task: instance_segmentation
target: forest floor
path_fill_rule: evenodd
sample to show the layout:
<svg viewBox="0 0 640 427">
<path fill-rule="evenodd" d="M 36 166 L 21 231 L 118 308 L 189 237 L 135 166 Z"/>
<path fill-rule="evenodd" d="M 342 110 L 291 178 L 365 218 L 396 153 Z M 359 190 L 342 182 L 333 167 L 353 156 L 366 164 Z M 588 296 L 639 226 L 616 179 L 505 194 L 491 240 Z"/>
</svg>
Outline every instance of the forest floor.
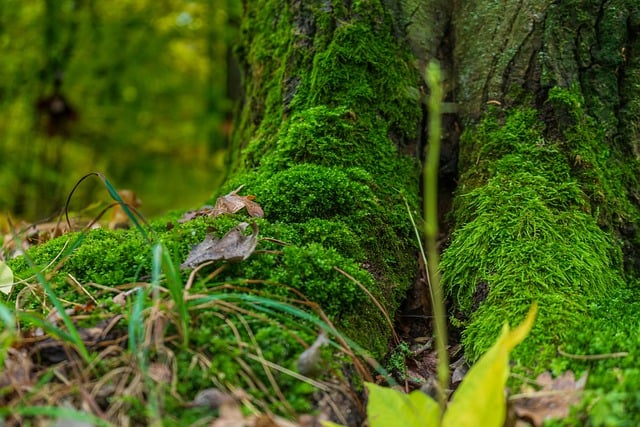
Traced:
<svg viewBox="0 0 640 427">
<path fill-rule="evenodd" d="M 150 306 L 135 295 L 158 284 L 159 292 L 171 294 L 171 267 L 166 274 L 168 283 L 160 282 L 159 269 L 168 267 L 158 260 L 151 277 L 141 277 L 138 282 L 116 287 L 76 282 L 72 275 L 65 278 L 76 296 L 81 293 L 90 297 L 74 301 L 65 295 L 56 298 L 50 280 L 66 261 L 65 246 L 74 244 L 68 240 L 50 251 L 60 251 L 50 264 L 46 274 L 28 281 L 14 280 L 7 263 L 2 261 L 0 275 L 4 294 L 12 294 L 12 306 L 0 304 L 0 316 L 5 326 L 0 338 L 0 362 L 5 363 L 0 375 L 0 417 L 6 425 L 64 425 L 73 421 L 82 425 L 131 425 L 152 424 L 179 425 L 187 420 L 192 425 L 259 426 L 315 426 L 323 416 L 328 416 L 326 405 L 320 402 L 314 416 L 303 414 L 314 411 L 307 405 L 319 398 L 306 390 L 284 386 L 301 396 L 293 399 L 271 383 L 254 378 L 249 381 L 259 390 L 258 396 L 248 397 L 246 384 L 224 383 L 226 387 L 212 388 L 190 383 L 200 392 L 186 401 L 179 383 L 185 364 L 180 364 L 180 323 L 175 317 L 180 308 L 175 301 L 152 297 Z M 628 356 L 637 353 L 636 348 L 627 347 L 629 351 L 611 351 L 629 342 L 627 332 L 633 329 L 635 302 L 624 312 L 630 314 L 611 321 L 605 332 L 616 331 L 616 337 L 606 342 L 598 342 L 607 335 L 589 334 L 576 338 L 575 347 L 580 348 L 580 340 L 591 339 L 600 349 L 598 356 L 577 356 L 559 348 L 559 357 L 565 360 L 535 375 L 524 366 L 517 366 L 510 382 L 513 386 L 509 400 L 508 426 L 542 426 L 548 418 L 556 418 L 558 425 L 580 425 L 588 420 L 593 425 L 625 425 L 625 410 L 632 409 L 638 370 L 631 366 Z M 431 307 L 424 295 L 428 292 L 426 274 L 421 267 L 403 305 L 394 318 L 395 338 L 388 344 L 388 353 L 378 361 L 387 373 L 368 378 L 379 384 L 395 384 L 395 388 L 407 392 L 419 389 L 435 398 L 437 357 L 433 336 Z M 92 229 L 85 221 L 67 225 L 55 221 L 23 228 L 23 243 L 34 249 L 53 238 L 66 236 L 69 231 Z M 465 377 L 468 369 L 459 340 L 459 331 L 449 324 L 450 385 L 454 390 Z M 342 421 L 350 426 L 363 420 L 363 393 L 343 389 L 342 393 L 353 397 L 336 401 L 329 412 L 343 414 Z M 623 291 L 594 309 L 593 325 L 632 294 Z M 235 243 L 233 257 L 243 257 L 255 249 L 253 233 Z M 118 209 L 104 228 L 128 227 L 129 217 Z M 16 253 L 15 236 L 6 236 L 3 243 L 3 254 Z M 214 363 L 196 351 L 186 365 Z M 588 372 L 594 380 L 588 399 L 581 403 Z M 122 327 L 122 306 L 130 310 L 128 327 Z M 301 383 L 325 388 L 330 383 L 308 379 Z M 272 415 L 269 408 L 279 408 L 291 421 Z M 186 284 L 181 281 L 175 285 L 188 290 L 194 283 L 192 274 Z M 264 348 L 256 352 L 256 360 L 267 364 Z M 244 208 L 257 209 L 250 199 L 243 199 Z M 221 274 L 223 267 L 209 272 L 209 278 Z M 190 221 L 197 215 L 187 214 L 181 218 Z M 101 295 L 109 295 L 110 304 L 105 304 Z M 575 405 L 579 408 L 570 415 L 570 408 Z M 44 319 L 34 314 L 39 311 L 45 314 Z M 309 408 L 300 415 L 298 408 Z M 583 375 L 576 379 L 573 370 Z M 607 424 L 613 420 L 623 424 Z M 621 358 L 626 363 L 616 365 Z"/>
</svg>

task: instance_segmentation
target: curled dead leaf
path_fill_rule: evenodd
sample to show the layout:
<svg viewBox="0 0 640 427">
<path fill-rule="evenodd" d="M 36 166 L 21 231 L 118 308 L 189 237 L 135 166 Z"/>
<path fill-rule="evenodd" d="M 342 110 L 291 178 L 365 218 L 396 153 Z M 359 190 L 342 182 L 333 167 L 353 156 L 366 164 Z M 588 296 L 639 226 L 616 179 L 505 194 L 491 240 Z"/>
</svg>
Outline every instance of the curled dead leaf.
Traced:
<svg viewBox="0 0 640 427">
<path fill-rule="evenodd" d="M 219 197 L 216 201 L 216 203 L 210 216 L 218 216 L 222 214 L 233 214 L 245 207 L 250 216 L 255 217 L 263 217 L 264 213 L 259 204 L 253 201 L 256 198 L 252 195 L 246 196 L 241 196 L 236 194 L 242 189 L 243 185 L 235 190 L 224 196 Z"/>
<path fill-rule="evenodd" d="M 3 364 L 0 370 L 0 388 L 20 392 L 29 389 L 35 383 L 34 368 L 33 362 L 25 350 L 20 350 L 13 348 L 9 348 Z"/>
<path fill-rule="evenodd" d="M 243 185 L 226 195 L 218 197 L 214 206 L 205 206 L 195 211 L 187 211 L 177 223 L 187 222 L 197 217 L 203 216 L 216 217 L 225 214 L 234 214 L 246 207 L 248 214 L 252 217 L 264 217 L 264 212 L 260 205 L 255 200 L 255 196 L 251 195 L 245 196 L 241 196 L 237 194 L 243 187 Z"/>
</svg>

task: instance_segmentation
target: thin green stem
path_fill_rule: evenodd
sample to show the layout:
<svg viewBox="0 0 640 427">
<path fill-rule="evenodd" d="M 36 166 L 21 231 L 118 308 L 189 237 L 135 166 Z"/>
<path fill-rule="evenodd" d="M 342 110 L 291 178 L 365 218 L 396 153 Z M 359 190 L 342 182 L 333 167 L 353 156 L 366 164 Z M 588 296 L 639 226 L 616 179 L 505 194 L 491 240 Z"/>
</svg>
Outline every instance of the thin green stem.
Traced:
<svg viewBox="0 0 640 427">
<path fill-rule="evenodd" d="M 438 195 L 438 174 L 441 132 L 441 108 L 443 97 L 440 66 L 437 62 L 431 62 L 427 69 L 426 78 L 430 93 L 428 102 L 429 118 L 429 131 L 428 150 L 424 170 L 424 202 L 425 230 L 428 272 L 430 280 L 437 356 L 438 356 L 437 370 L 439 386 L 438 400 L 443 414 L 446 406 L 446 393 L 449 383 L 449 365 L 447 347 L 447 336 L 446 315 L 443 292 L 440 281 L 439 262 L 439 255 L 436 243 L 438 232 L 437 193 Z"/>
</svg>

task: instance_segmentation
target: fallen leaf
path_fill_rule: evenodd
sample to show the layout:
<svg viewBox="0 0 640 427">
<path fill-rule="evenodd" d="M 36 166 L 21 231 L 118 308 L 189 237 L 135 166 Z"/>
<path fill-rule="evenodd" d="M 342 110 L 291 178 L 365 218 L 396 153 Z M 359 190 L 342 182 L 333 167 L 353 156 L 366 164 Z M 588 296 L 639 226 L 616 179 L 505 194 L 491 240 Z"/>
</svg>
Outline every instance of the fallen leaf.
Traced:
<svg viewBox="0 0 640 427">
<path fill-rule="evenodd" d="M 299 373 L 308 377 L 316 377 L 326 370 L 322 358 L 322 354 L 321 350 L 324 345 L 330 343 L 326 331 L 322 330 L 313 344 L 302 353 L 297 360 L 297 367 Z"/>
<path fill-rule="evenodd" d="M 240 196 L 237 194 L 243 186 L 240 186 L 235 190 L 224 196 L 219 197 L 216 201 L 216 203 L 210 215 L 215 217 L 224 214 L 233 214 L 244 208 L 246 208 L 249 215 L 253 217 L 263 217 L 264 213 L 259 204 L 253 201 L 255 197 L 251 195 L 247 196 Z"/>
<path fill-rule="evenodd" d="M 225 214 L 233 214 L 245 208 L 250 216 L 255 217 L 264 217 L 264 212 L 260 205 L 255 200 L 255 196 L 251 195 L 245 196 L 241 196 L 237 194 L 242 188 L 243 184 L 240 187 L 226 195 L 218 197 L 214 207 L 206 205 L 197 210 L 188 211 L 176 222 L 183 223 L 193 220 L 195 218 L 203 216 L 216 217 Z"/>
<path fill-rule="evenodd" d="M 201 209 L 193 211 L 194 210 L 185 212 L 181 218 L 176 222 L 180 223 L 184 223 L 190 221 L 199 216 L 203 216 L 207 215 L 211 212 L 212 208 L 211 206 L 205 206 L 201 208 Z"/>
<path fill-rule="evenodd" d="M 464 356 L 462 356 L 455 362 L 450 365 L 450 369 L 452 369 L 451 382 L 451 386 L 455 388 L 462 382 L 468 371 L 470 367 L 466 363 Z"/>
<path fill-rule="evenodd" d="M 169 367 L 164 363 L 154 362 L 149 365 L 148 374 L 151 379 L 157 383 L 162 383 L 167 384 L 171 382 L 172 377 L 172 373 Z"/>
<path fill-rule="evenodd" d="M 110 346 L 122 341 L 125 335 L 125 331 L 121 328 L 116 327 L 119 321 L 123 318 L 122 315 L 117 315 L 110 318 L 102 320 L 92 327 L 84 328 L 77 328 L 78 334 L 86 346 L 91 350 L 96 350 Z M 44 365 L 50 365 L 69 359 L 68 344 L 54 337 L 48 337 L 44 339 L 39 340 L 32 345 L 24 346 L 29 352 L 29 355 Z M 43 330 L 36 330 L 34 336 L 43 336 L 38 334 L 44 334 Z"/>
<path fill-rule="evenodd" d="M 14 281 L 13 272 L 4 261 L 0 261 L 0 292 L 1 292 L 7 295 L 11 293 L 13 287 Z"/>
<path fill-rule="evenodd" d="M 518 418 L 530 422 L 535 427 L 542 426 L 546 420 L 554 418 L 566 418 L 569 414 L 570 407 L 580 402 L 581 398 L 581 393 L 585 387 L 588 374 L 585 372 L 577 381 L 573 372 L 568 371 L 554 380 L 549 372 L 545 372 L 539 375 L 536 380 L 537 384 L 542 388 L 538 391 L 525 393 L 512 400 L 512 406 Z"/>
<path fill-rule="evenodd" d="M 186 405 L 189 407 L 207 407 L 213 409 L 217 409 L 226 401 L 234 401 L 234 397 L 215 388 L 208 388 L 198 392 L 194 398 L 191 402 Z"/>
<path fill-rule="evenodd" d="M 228 260 L 226 261 L 237 262 L 247 259 L 253 252 L 257 246 L 258 226 L 253 222 L 251 226 L 253 233 L 247 237 L 243 233 L 250 224 L 243 222 L 232 229 L 220 239 L 207 235 L 203 241 L 192 249 L 187 258 L 181 265 L 182 269 L 194 268 L 203 263 L 209 261 Z"/>
</svg>

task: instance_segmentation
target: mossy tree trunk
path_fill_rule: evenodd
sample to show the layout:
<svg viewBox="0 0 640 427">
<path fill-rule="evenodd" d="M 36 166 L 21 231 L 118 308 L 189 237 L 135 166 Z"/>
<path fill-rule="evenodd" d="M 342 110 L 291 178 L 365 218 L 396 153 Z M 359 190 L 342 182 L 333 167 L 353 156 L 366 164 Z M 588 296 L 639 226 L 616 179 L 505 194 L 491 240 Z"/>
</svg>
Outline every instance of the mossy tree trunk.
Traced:
<svg viewBox="0 0 640 427">
<path fill-rule="evenodd" d="M 417 273 L 415 235 L 408 216 L 407 203 L 416 214 L 418 203 L 419 163 L 414 155 L 417 131 L 421 118 L 417 71 L 411 66 L 412 56 L 408 46 L 403 45 L 398 10 L 391 10 L 379 1 L 335 3 L 320 1 L 246 1 L 242 32 L 244 37 L 237 53 L 244 73 L 244 96 L 236 124 L 232 154 L 234 171 L 221 193 L 242 185 L 264 208 L 266 220 L 272 225 L 284 224 L 301 237 L 299 247 L 288 250 L 316 258 L 326 252 L 337 252 L 344 265 L 353 264 L 374 295 L 391 314 L 396 310 Z M 390 331 L 379 311 L 366 304 L 354 304 L 354 293 L 368 298 L 337 270 L 314 277 L 310 266 L 292 266 L 286 277 L 268 277 L 296 287 L 334 316 L 349 335 L 379 356 L 386 352 Z M 342 268 L 343 264 L 332 259 L 320 268 Z M 324 281 L 315 288 L 309 284 Z"/>
<path fill-rule="evenodd" d="M 472 360 L 489 346 L 505 319 L 514 322 L 526 312 L 528 305 L 536 299 L 541 305 L 541 314 L 531 339 L 518 351 L 523 360 L 543 362 L 555 356 L 557 348 L 571 346 L 575 353 L 604 351 L 580 345 L 586 324 L 603 331 L 593 319 L 595 307 L 618 297 L 638 273 L 638 228 L 640 199 L 638 195 L 640 92 L 640 5 L 634 1 L 469 1 L 456 4 L 442 33 L 439 52 L 450 72 L 451 99 L 456 102 L 463 131 L 460 138 L 459 175 L 454 204 L 455 227 L 451 243 L 443 258 L 444 278 L 465 327 L 463 335 L 466 353 Z"/>
<path fill-rule="evenodd" d="M 233 157 L 235 172 L 227 188 L 246 182 L 265 207 L 269 221 L 295 224 L 303 228 L 319 220 L 326 236 L 312 238 L 358 261 L 383 283 L 391 311 L 412 279 L 411 231 L 401 198 L 405 196 L 414 208 L 419 170 L 411 162 L 429 129 L 422 129 L 421 94 L 425 87 L 420 76 L 429 60 L 438 59 L 445 70 L 450 113 L 443 117 L 446 129 L 441 187 L 445 200 L 453 187 L 452 236 L 443 257 L 444 279 L 456 316 L 461 322 L 467 356 L 474 360 L 492 341 L 504 321 L 517 321 L 535 299 L 541 303 L 540 320 L 523 354 L 552 357 L 556 346 L 570 335 L 571 327 L 555 328 L 583 323 L 588 305 L 623 287 L 624 275 L 637 273 L 638 173 L 640 96 L 639 49 L 640 7 L 633 1 L 416 1 L 292 2 L 245 2 L 244 40 L 238 52 L 245 72 L 245 95 L 236 128 Z M 356 234 L 356 251 L 324 226 L 336 221 L 345 226 L 342 232 Z"/>
</svg>

